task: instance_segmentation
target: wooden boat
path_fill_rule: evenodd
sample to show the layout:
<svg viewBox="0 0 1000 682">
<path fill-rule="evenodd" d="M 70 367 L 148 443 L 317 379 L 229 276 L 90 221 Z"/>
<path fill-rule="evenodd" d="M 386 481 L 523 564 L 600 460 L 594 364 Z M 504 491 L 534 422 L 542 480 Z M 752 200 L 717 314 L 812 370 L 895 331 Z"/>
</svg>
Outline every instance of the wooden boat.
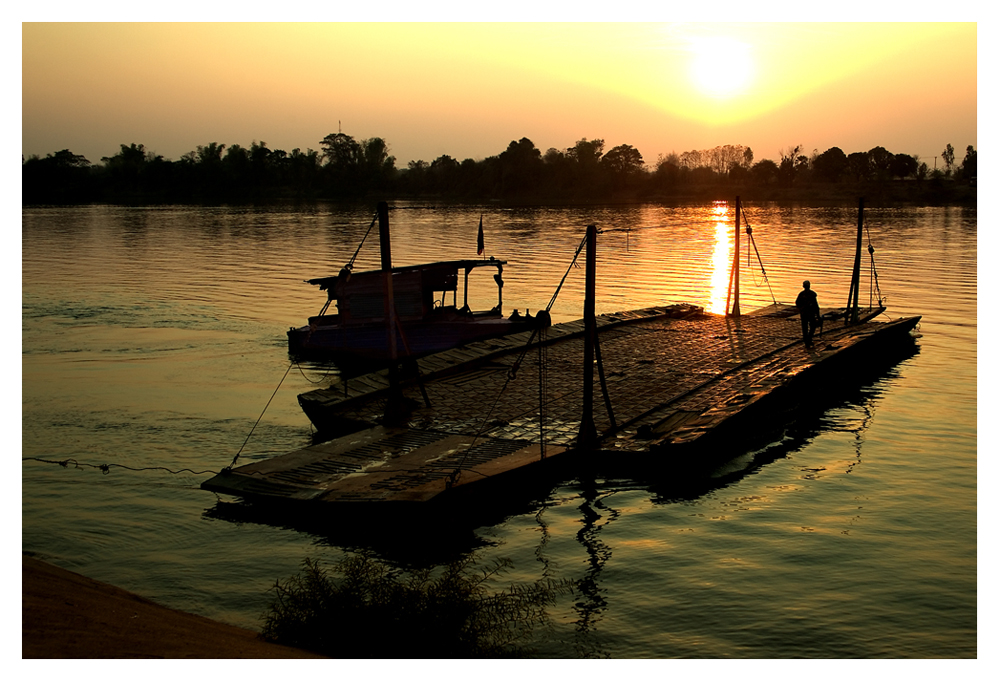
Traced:
<svg viewBox="0 0 1000 682">
<path fill-rule="evenodd" d="M 537 318 L 515 311 L 508 317 L 503 314 L 503 268 L 508 262 L 494 258 L 455 260 L 392 268 L 385 204 L 380 204 L 379 220 L 383 269 L 354 273 L 350 263 L 337 275 L 312 279 L 307 282 L 327 292 L 327 301 L 318 315 L 309 318 L 307 325 L 287 330 L 289 352 L 294 355 L 361 359 L 378 362 L 417 357 L 473 342 L 519 332 L 547 322 L 547 313 Z M 493 269 L 497 292 L 497 304 L 485 310 L 472 310 L 469 301 L 469 276 L 479 268 Z M 463 273 L 463 306 L 458 306 L 459 273 Z M 335 302 L 337 313 L 326 314 L 330 304 Z"/>
<path fill-rule="evenodd" d="M 392 268 L 392 286 L 397 326 L 397 357 L 421 356 L 473 342 L 529 329 L 538 322 L 535 318 L 514 313 L 506 318 L 502 311 L 502 271 L 506 261 L 490 259 L 486 260 L 458 260 Z M 312 279 L 307 281 L 328 293 L 328 300 L 320 314 L 309 318 L 308 325 L 288 330 L 289 352 L 299 355 L 357 356 L 370 360 L 386 360 L 390 358 L 390 339 L 386 326 L 384 272 L 377 270 Z M 498 304 L 487 310 L 473 311 L 468 304 L 468 282 L 471 271 L 483 267 L 496 269 Z M 457 303 L 458 274 L 464 272 L 465 301 L 460 308 Z M 335 300 L 338 312 L 326 315 L 326 307 Z"/>
</svg>

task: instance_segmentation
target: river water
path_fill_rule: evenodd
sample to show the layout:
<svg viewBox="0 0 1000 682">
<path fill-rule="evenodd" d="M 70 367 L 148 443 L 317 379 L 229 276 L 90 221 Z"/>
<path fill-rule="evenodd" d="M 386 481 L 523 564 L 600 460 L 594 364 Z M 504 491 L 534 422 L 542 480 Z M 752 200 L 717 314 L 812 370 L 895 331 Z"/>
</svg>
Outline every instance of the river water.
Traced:
<svg viewBox="0 0 1000 682">
<path fill-rule="evenodd" d="M 889 318 L 922 314 L 917 352 L 752 453 L 737 450 L 715 471 L 662 481 L 562 481 L 533 504 L 469 532 L 475 541 L 451 546 L 451 553 L 512 560 L 511 583 L 547 577 L 574 581 L 581 589 L 551 607 L 552 627 L 536 631 L 532 644 L 538 657 L 688 658 L 859 657 L 977 657 L 977 218 L 975 208 L 867 208 L 865 216 Z M 231 462 L 274 392 L 272 401 L 242 452 L 241 463 L 308 446 L 312 428 L 297 406 L 296 395 L 329 382 L 336 368 L 315 364 L 294 366 L 275 393 L 289 362 L 284 332 L 319 311 L 325 295 L 302 280 L 335 273 L 350 259 L 372 221 L 374 206 L 338 207 L 320 204 L 301 207 L 116 207 L 24 208 L 22 214 L 22 551 L 166 605 L 257 630 L 274 581 L 296 574 L 305 557 L 331 562 L 360 549 L 321 533 L 216 514 L 221 501 L 198 484 Z M 590 222 L 598 224 L 598 314 L 682 301 L 722 310 L 733 245 L 733 205 L 724 203 L 675 206 L 510 209 L 493 206 L 432 206 L 399 202 L 390 206 L 394 265 L 476 257 L 476 231 L 482 215 L 487 255 L 505 259 L 504 309 L 539 310 L 548 304 Z M 846 305 L 857 225 L 857 207 L 821 208 L 750 203 L 744 207 L 761 261 L 741 236 L 741 308 L 793 301 L 803 279 L 810 279 L 823 307 Z M 583 269 L 573 268 L 551 310 L 555 323 L 582 317 Z M 358 254 L 357 270 L 379 267 L 377 227 Z M 489 276 L 471 283 L 470 300 L 492 307 L 496 288 Z M 403 550 L 382 553 L 400 566 L 429 561 Z M 862 267 L 862 303 L 874 288 L 867 250 Z M 407 530 L 434 545 L 435 527 Z M 65 468 L 39 460 L 80 462 Z"/>
</svg>

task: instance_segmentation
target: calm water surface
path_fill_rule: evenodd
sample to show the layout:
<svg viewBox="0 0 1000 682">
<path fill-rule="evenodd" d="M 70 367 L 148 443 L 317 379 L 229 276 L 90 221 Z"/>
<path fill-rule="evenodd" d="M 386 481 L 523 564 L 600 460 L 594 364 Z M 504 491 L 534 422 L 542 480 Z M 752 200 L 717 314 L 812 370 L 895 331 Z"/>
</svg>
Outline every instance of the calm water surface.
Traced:
<svg viewBox="0 0 1000 682">
<path fill-rule="evenodd" d="M 473 531 L 476 541 L 452 545 L 450 552 L 513 560 L 512 582 L 548 577 L 576 580 L 581 589 L 552 608 L 553 627 L 535 635 L 536 655 L 550 657 L 975 657 L 977 653 L 977 389 L 976 210 L 952 208 L 867 209 L 881 293 L 888 298 L 889 316 L 923 315 L 917 353 L 819 414 L 807 415 L 770 444 L 753 452 L 733 451 L 731 461 L 710 474 L 656 481 L 564 481 L 533 507 Z M 258 630 L 272 583 L 296 573 L 305 556 L 331 561 L 357 550 L 322 534 L 219 516 L 219 498 L 197 487 L 209 474 L 161 470 L 217 471 L 231 462 L 289 365 L 284 331 L 320 310 L 324 294 L 302 280 L 335 273 L 350 258 L 371 222 L 374 206 L 343 209 L 322 205 L 305 208 L 31 208 L 22 210 L 22 456 L 139 468 L 65 468 L 32 460 L 22 461 L 22 549 L 59 565 L 187 611 Z M 476 256 L 476 230 L 482 213 L 488 255 L 506 259 L 504 307 L 535 310 L 546 307 L 589 223 L 599 226 L 598 313 L 676 302 L 721 306 L 732 252 L 732 208 L 724 204 L 582 209 L 503 209 L 495 207 L 436 207 L 397 203 L 391 212 L 394 265 Z M 743 236 L 741 255 L 742 310 L 792 300 L 807 277 L 826 307 L 847 303 L 857 210 L 748 204 L 745 208 L 768 279 Z M 289 371 L 240 459 L 262 459 L 310 444 L 312 427 L 297 406 L 296 394 L 330 382 L 331 367 L 304 364 Z M 583 269 L 572 270 L 551 312 L 556 323 L 582 316 Z M 492 306 L 495 287 L 488 275 L 471 287 L 470 299 Z M 361 250 L 359 269 L 378 268 L 377 230 Z M 403 565 L 430 560 L 401 550 L 388 558 Z M 869 294 L 871 269 L 865 252 L 863 299 Z M 437 529 L 423 526 L 412 533 L 433 540 Z"/>
</svg>

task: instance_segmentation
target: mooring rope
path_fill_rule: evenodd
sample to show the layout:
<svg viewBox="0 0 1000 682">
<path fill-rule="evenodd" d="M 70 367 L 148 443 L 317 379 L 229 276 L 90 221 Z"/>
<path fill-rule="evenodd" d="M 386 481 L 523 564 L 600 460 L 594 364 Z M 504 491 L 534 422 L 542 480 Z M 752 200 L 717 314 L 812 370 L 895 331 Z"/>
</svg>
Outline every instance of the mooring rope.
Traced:
<svg viewBox="0 0 1000 682">
<path fill-rule="evenodd" d="M 228 472 L 233 468 L 255 429 L 260 422 L 274 397 L 293 366 L 295 365 L 295 362 L 291 362 L 282 377 L 271 396 L 267 402 L 263 410 L 248 434 L 243 444 L 232 460 L 231 464 L 223 469 L 223 472 Z"/>
<path fill-rule="evenodd" d="M 763 282 L 767 284 L 772 300 L 773 304 L 777 305 L 769 280 L 753 236 L 753 230 L 746 216 L 744 209 L 741 204 L 740 210 L 743 216 L 744 221 L 746 225 L 745 231 L 749 238 L 748 249 L 747 247 L 748 269 L 750 269 L 750 246 L 752 245 L 762 272 L 763 278 Z M 760 286 L 755 281 L 755 285 Z"/>
<path fill-rule="evenodd" d="M 175 470 L 160 466 L 134 467 L 115 463 L 93 464 L 79 461 L 74 458 L 69 458 L 61 460 L 54 460 L 37 457 L 23 457 L 21 461 L 36 461 L 44 463 L 57 464 L 67 469 L 71 464 L 76 468 L 88 467 L 101 470 L 106 476 L 109 472 L 111 467 L 115 467 L 135 471 L 143 471 L 162 470 L 174 475 L 186 472 L 197 475 L 218 473 L 213 470 L 196 471 L 186 468 Z M 227 472 L 233 468 L 255 429 L 261 420 L 281 385 L 291 369 L 297 363 L 291 362 L 257 420 L 254 424 L 232 462 L 229 466 L 222 470 Z"/>
<path fill-rule="evenodd" d="M 36 457 L 23 457 L 21 461 L 35 461 L 52 464 L 58 464 L 64 468 L 68 468 L 72 464 L 74 468 L 80 468 L 87 467 L 101 470 L 104 475 L 110 474 L 110 468 L 113 467 L 121 468 L 133 471 L 140 471 L 161 470 L 175 475 L 186 472 L 196 475 L 217 473 L 213 470 L 207 470 L 197 471 L 187 468 L 175 470 L 160 466 L 142 467 L 133 467 L 125 465 L 113 463 L 109 463 L 97 465 L 79 461 L 74 458 L 69 458 L 61 460 L 53 460 Z"/>
</svg>

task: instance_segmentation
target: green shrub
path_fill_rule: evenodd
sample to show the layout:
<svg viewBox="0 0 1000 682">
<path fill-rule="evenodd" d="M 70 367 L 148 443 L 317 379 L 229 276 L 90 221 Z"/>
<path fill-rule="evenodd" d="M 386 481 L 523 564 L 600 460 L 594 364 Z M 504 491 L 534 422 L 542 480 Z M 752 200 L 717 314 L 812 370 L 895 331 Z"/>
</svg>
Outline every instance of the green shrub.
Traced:
<svg viewBox="0 0 1000 682">
<path fill-rule="evenodd" d="M 398 571 L 367 555 L 344 558 L 325 571 L 316 560 L 305 559 L 301 573 L 273 586 L 274 598 L 263 618 L 262 636 L 268 640 L 342 658 L 447 658 L 523 656 L 528 652 L 520 646 L 536 626 L 548 623 L 546 607 L 554 603 L 557 593 L 569 589 L 568 583 L 546 580 L 527 585 L 513 585 L 494 593 L 489 585 L 513 565 L 508 559 L 498 560 L 486 569 L 478 569 L 471 556 L 435 570 Z"/>
</svg>

